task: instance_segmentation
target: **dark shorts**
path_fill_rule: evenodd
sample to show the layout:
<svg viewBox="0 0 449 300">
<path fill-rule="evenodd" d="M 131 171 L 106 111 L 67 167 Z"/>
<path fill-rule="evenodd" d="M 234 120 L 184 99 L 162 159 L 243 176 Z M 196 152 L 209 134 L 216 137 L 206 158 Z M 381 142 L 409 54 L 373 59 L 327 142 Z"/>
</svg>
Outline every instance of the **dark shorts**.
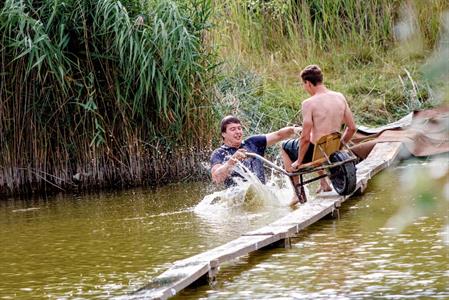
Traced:
<svg viewBox="0 0 449 300">
<path fill-rule="evenodd" d="M 292 162 L 294 162 L 298 159 L 299 139 L 289 139 L 282 143 L 282 148 L 287 154 Z M 312 161 L 314 149 L 314 144 L 310 143 L 308 147 L 307 151 L 302 162 L 303 163 L 307 163 Z"/>
</svg>

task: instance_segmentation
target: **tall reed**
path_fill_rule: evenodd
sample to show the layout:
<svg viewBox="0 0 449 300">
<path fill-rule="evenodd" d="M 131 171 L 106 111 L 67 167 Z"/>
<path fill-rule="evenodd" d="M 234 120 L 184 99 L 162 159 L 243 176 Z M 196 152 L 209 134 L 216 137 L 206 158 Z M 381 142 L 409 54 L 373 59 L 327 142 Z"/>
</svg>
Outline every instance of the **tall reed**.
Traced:
<svg viewBox="0 0 449 300">
<path fill-rule="evenodd" d="M 81 0 L 58 1 L 54 0 L 34 1 L 6 0 L 0 8 L 0 61 L 0 194 L 13 194 L 51 189 L 64 189 L 76 187 L 72 175 L 86 187 L 135 184 L 178 179 L 196 173 L 201 153 L 195 154 L 197 148 L 202 149 L 210 143 L 211 98 L 206 94 L 211 84 L 214 61 L 213 53 L 202 44 L 211 12 L 210 0 L 173 1 L 165 0 L 143 1 Z M 186 153 L 192 154 L 185 160 Z"/>
</svg>

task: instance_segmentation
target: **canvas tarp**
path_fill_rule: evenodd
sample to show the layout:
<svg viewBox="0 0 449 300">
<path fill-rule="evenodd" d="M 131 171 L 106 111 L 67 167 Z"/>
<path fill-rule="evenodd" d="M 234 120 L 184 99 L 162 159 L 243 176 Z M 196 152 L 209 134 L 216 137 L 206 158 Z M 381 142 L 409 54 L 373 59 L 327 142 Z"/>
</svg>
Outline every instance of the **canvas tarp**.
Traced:
<svg viewBox="0 0 449 300">
<path fill-rule="evenodd" d="M 418 157 L 427 156 L 445 153 L 449 153 L 449 107 L 441 107 L 435 109 L 419 111 L 415 111 L 396 122 L 377 128 L 369 128 L 360 126 L 351 141 L 353 144 L 350 149 L 362 159 L 366 158 L 375 144 L 383 142 L 402 142 L 410 154 Z"/>
</svg>

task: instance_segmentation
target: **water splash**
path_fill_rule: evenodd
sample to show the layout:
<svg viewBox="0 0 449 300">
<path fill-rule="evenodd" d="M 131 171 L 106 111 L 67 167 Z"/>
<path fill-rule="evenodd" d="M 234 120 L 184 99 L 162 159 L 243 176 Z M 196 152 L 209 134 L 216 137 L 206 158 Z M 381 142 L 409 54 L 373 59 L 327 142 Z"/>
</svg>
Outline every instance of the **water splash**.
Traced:
<svg viewBox="0 0 449 300">
<path fill-rule="evenodd" d="M 286 176 L 276 176 L 273 171 L 268 177 L 267 184 L 262 184 L 255 174 L 251 172 L 243 165 L 239 163 L 238 167 L 234 170 L 244 178 L 234 178 L 236 186 L 207 195 L 198 204 L 194 209 L 195 213 L 203 214 L 202 213 L 220 210 L 226 210 L 235 208 L 252 211 L 256 210 L 261 207 L 287 206 L 293 194 L 293 190 Z"/>
</svg>

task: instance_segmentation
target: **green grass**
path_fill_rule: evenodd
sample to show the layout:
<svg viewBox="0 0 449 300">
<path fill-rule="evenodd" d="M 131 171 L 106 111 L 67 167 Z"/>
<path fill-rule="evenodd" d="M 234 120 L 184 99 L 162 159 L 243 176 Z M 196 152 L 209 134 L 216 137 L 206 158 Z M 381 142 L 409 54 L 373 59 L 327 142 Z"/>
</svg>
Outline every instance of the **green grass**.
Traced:
<svg viewBox="0 0 449 300">
<path fill-rule="evenodd" d="M 223 4 L 217 8 L 221 19 L 217 20 L 218 25 L 213 34 L 213 41 L 220 46 L 219 53 L 225 65 L 223 69 L 224 77 L 244 73 L 254 73 L 259 77 L 257 98 L 241 111 L 253 111 L 251 115 L 244 114 L 246 122 L 252 123 L 254 119 L 261 119 L 257 129 L 268 130 L 278 128 L 293 122 L 300 122 L 298 115 L 301 102 L 309 96 L 298 87 L 298 75 L 301 69 L 310 63 L 319 64 L 323 69 L 327 86 L 345 94 L 355 115 L 357 123 L 372 126 L 388 123 L 401 117 L 414 109 L 421 109 L 439 105 L 443 100 L 435 98 L 435 90 L 444 90 L 444 85 L 438 83 L 429 75 L 448 71 L 434 66 L 442 61 L 441 54 L 432 67 L 423 68 L 431 54 L 445 34 L 443 30 L 444 12 L 449 10 L 449 3 L 442 0 L 422 1 L 393 1 L 375 0 L 362 2 L 349 0 L 295 1 L 241 1 Z M 407 36 L 398 34 L 401 28 L 409 29 L 411 33 Z M 250 127 L 249 133 L 256 133 L 256 128 Z M 446 42 L 442 49 L 449 48 Z"/>
</svg>

